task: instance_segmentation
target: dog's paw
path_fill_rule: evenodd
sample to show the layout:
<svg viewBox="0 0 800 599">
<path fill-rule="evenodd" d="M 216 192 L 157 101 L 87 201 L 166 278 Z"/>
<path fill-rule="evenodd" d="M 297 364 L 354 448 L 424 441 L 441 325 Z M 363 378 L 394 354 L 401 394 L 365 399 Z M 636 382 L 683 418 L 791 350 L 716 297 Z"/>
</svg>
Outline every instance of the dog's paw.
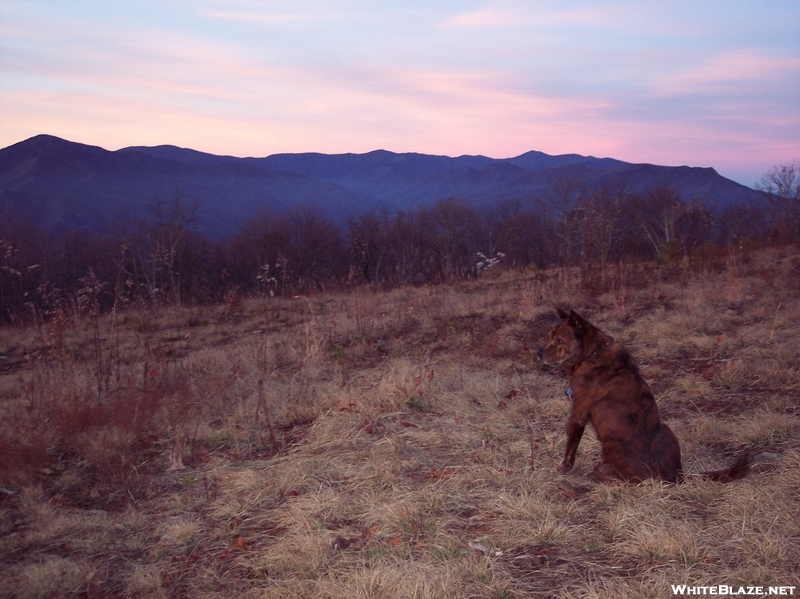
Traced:
<svg viewBox="0 0 800 599">
<path fill-rule="evenodd" d="M 571 471 L 573 467 L 573 463 L 572 462 L 562 461 L 557 471 L 561 474 L 565 474 Z"/>
</svg>

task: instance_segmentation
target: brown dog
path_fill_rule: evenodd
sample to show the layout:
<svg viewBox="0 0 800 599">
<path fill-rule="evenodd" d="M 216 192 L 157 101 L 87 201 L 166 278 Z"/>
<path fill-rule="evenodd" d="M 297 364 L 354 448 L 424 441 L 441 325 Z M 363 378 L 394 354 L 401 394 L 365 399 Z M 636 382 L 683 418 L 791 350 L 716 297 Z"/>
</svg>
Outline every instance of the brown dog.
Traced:
<svg viewBox="0 0 800 599">
<path fill-rule="evenodd" d="M 567 392 L 572 398 L 572 408 L 567 430 L 566 450 L 559 472 L 566 473 L 572 469 L 578 446 L 587 423 L 591 422 L 602 447 L 602 459 L 592 472 L 601 481 L 619 479 L 635 484 L 649 478 L 658 478 L 674 483 L 682 479 L 679 442 L 668 426 L 661 422 L 653 395 L 628 352 L 612 338 L 573 311 L 568 314 L 559 308 L 557 312 L 562 321 L 549 334 L 549 340 L 538 352 L 539 359 L 546 364 L 565 368 L 570 380 L 570 387 Z M 745 453 L 735 464 L 724 470 L 702 473 L 705 478 L 720 482 L 728 482 L 746 476 L 750 457 Z"/>
</svg>

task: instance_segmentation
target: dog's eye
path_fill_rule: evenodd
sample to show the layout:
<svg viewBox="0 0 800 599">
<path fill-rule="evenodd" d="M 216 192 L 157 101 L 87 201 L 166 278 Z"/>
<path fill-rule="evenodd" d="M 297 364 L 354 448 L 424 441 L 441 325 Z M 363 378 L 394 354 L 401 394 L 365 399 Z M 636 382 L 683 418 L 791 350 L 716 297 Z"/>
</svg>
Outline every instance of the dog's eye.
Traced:
<svg viewBox="0 0 800 599">
<path fill-rule="evenodd" d="M 558 339 L 557 338 L 556 343 L 559 345 L 563 344 L 563 340 L 562 339 Z"/>
</svg>

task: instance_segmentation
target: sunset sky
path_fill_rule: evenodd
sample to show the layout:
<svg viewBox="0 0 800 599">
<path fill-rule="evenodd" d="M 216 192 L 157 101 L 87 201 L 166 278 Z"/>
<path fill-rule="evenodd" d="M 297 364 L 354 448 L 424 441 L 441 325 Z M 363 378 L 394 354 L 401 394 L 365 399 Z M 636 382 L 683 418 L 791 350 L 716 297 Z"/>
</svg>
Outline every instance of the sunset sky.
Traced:
<svg viewBox="0 0 800 599">
<path fill-rule="evenodd" d="M 218 154 L 261 156 L 283 152 L 365 152 L 376 149 L 449 155 L 480 154 L 502 159 L 536 149 L 550 154 L 573 153 L 668 165 L 712 166 L 725 176 L 750 186 L 771 166 L 800 158 L 800 0 L 582 1 L 363 1 L 63 0 L 0 0 L 0 148 L 43 132 L 112 150 L 131 145 L 172 144 Z"/>
</svg>

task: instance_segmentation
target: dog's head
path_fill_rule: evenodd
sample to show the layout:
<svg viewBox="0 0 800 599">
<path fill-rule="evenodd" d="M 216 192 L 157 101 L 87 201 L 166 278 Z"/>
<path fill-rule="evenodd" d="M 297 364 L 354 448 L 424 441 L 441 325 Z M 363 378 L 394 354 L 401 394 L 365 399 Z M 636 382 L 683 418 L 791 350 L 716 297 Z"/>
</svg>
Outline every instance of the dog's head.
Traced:
<svg viewBox="0 0 800 599">
<path fill-rule="evenodd" d="M 563 366 L 568 368 L 577 364 L 585 353 L 587 339 L 598 329 L 573 310 L 568 313 L 557 307 L 557 314 L 563 320 L 550 331 L 547 343 L 538 350 L 538 357 L 543 363 L 553 366 Z"/>
</svg>

